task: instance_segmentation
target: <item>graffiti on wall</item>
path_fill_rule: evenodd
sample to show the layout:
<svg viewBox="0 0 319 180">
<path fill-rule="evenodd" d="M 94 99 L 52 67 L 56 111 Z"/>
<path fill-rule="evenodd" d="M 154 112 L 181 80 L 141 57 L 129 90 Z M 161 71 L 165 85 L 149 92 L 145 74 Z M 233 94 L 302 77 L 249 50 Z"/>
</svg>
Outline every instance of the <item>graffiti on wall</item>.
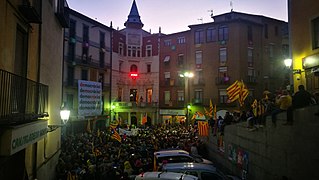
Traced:
<svg viewBox="0 0 319 180">
<path fill-rule="evenodd" d="M 228 160 L 232 162 L 232 163 L 237 165 L 237 167 L 241 169 L 242 173 L 242 179 L 246 179 L 248 172 L 249 158 L 249 154 L 248 152 L 243 150 L 242 148 L 232 144 L 229 144 L 227 148 Z"/>
</svg>

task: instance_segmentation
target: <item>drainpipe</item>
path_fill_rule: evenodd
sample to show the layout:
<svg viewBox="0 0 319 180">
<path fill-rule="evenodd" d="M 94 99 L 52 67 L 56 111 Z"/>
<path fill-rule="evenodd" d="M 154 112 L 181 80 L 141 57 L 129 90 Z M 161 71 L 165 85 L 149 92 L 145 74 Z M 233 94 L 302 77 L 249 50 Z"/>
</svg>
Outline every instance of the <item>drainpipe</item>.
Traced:
<svg viewBox="0 0 319 180">
<path fill-rule="evenodd" d="M 39 87 L 41 70 L 40 65 L 41 67 L 41 61 L 42 41 L 42 23 L 41 23 L 37 26 L 39 27 L 38 34 L 38 60 L 37 75 L 36 86 L 37 86 L 36 90 L 35 105 L 35 111 L 38 115 L 40 113 L 39 110 Z M 38 144 L 36 141 L 33 145 L 33 157 L 32 167 L 33 179 L 36 179 L 37 177 L 37 150 Z M 41 0 L 39 6 L 40 6 L 39 13 L 42 20 L 42 2 Z"/>
<path fill-rule="evenodd" d="M 111 31 L 110 46 L 110 75 L 109 79 L 110 77 L 110 82 L 109 97 L 109 121 L 105 123 L 107 124 L 105 125 L 109 125 L 111 118 L 111 110 L 112 96 L 111 91 L 112 93 L 112 74 L 113 68 L 112 70 L 113 64 L 112 52 L 113 50 L 113 33 L 112 20 L 110 24 Z"/>
</svg>

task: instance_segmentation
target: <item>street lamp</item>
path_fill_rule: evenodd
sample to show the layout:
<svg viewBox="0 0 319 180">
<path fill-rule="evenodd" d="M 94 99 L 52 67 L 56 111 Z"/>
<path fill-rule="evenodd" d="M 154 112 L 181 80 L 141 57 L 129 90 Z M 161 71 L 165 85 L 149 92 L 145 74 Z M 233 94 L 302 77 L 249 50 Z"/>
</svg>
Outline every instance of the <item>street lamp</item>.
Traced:
<svg viewBox="0 0 319 180">
<path fill-rule="evenodd" d="M 62 124 L 56 125 L 48 125 L 48 129 L 47 132 L 51 132 L 56 130 L 57 128 L 62 127 L 66 125 L 69 119 L 70 115 L 70 110 L 69 110 L 65 108 L 64 108 L 60 110 L 60 117 L 62 121 Z"/>
<path fill-rule="evenodd" d="M 190 104 L 189 106 L 190 100 L 190 94 L 189 79 L 193 77 L 195 75 L 191 72 L 187 72 L 187 71 L 179 75 L 180 77 L 185 78 L 185 94 L 187 94 L 187 96 L 185 96 L 185 100 L 189 101 L 186 103 L 188 104 L 186 108 L 187 108 L 186 121 L 187 126 L 189 123 L 189 112 Z"/>
</svg>

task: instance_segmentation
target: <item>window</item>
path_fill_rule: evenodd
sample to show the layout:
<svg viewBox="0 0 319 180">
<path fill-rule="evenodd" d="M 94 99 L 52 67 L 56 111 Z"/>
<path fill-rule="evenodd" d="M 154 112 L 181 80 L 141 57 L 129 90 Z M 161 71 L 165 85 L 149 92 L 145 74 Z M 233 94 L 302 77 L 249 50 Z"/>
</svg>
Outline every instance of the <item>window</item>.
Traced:
<svg viewBox="0 0 319 180">
<path fill-rule="evenodd" d="M 227 103 L 227 99 L 228 99 L 227 93 L 225 89 L 220 89 L 219 92 L 219 101 L 222 105 L 223 104 Z"/>
<path fill-rule="evenodd" d="M 138 70 L 137 66 L 133 64 L 132 66 L 131 64 L 130 71 L 131 72 L 138 72 Z"/>
<path fill-rule="evenodd" d="M 228 40 L 228 27 L 226 26 L 220 26 L 218 30 L 218 40 L 220 41 L 224 41 Z"/>
<path fill-rule="evenodd" d="M 214 28 L 209 28 L 207 29 L 206 38 L 207 38 L 206 41 L 209 42 L 213 42 L 217 41 L 217 30 Z"/>
<path fill-rule="evenodd" d="M 146 101 L 147 103 L 151 103 L 152 101 L 152 91 L 153 93 L 152 89 L 146 89 Z"/>
<path fill-rule="evenodd" d="M 182 90 L 178 90 L 177 93 L 178 101 L 184 101 L 184 91 Z"/>
<path fill-rule="evenodd" d="M 248 48 L 248 52 L 247 53 L 248 57 L 247 62 L 248 60 L 248 66 L 251 67 L 253 66 L 253 61 L 254 63 L 253 58 L 253 48 Z"/>
<path fill-rule="evenodd" d="M 137 98 L 137 89 L 130 89 L 130 102 L 136 102 Z"/>
<path fill-rule="evenodd" d="M 264 24 L 264 36 L 267 40 L 268 38 L 268 24 Z"/>
<path fill-rule="evenodd" d="M 312 21 L 312 32 L 313 30 L 312 39 L 313 49 L 315 49 L 319 48 L 319 17 L 318 17 L 313 20 Z"/>
<path fill-rule="evenodd" d="M 73 94 L 67 94 L 66 100 L 67 100 L 66 104 L 67 102 L 66 106 L 67 108 L 72 109 L 73 109 L 73 98 L 74 100 Z"/>
<path fill-rule="evenodd" d="M 177 39 L 177 43 L 180 44 L 185 44 L 186 40 L 185 37 L 178 37 Z"/>
<path fill-rule="evenodd" d="M 17 25 L 16 33 L 16 37 L 15 44 L 16 42 L 15 52 L 14 71 L 17 75 L 24 77 L 28 76 L 27 75 L 27 71 L 28 55 L 28 34 L 21 26 Z"/>
<path fill-rule="evenodd" d="M 202 89 L 195 89 L 194 93 L 195 91 L 195 103 L 201 103 L 203 98 L 203 93 Z"/>
<path fill-rule="evenodd" d="M 148 57 L 152 56 L 152 45 L 146 45 L 146 56 Z"/>
<path fill-rule="evenodd" d="M 193 81 L 195 85 L 202 84 L 203 84 L 203 78 L 204 80 L 203 76 L 203 72 L 202 69 L 197 69 L 196 71 L 193 79 L 195 80 Z"/>
<path fill-rule="evenodd" d="M 124 50 L 123 52 L 123 45 L 124 47 L 123 43 L 119 43 L 119 55 L 123 55 Z"/>
<path fill-rule="evenodd" d="M 99 53 L 99 64 L 101 68 L 104 68 L 105 62 L 104 63 L 105 57 L 105 52 L 101 51 Z"/>
<path fill-rule="evenodd" d="M 200 44 L 204 43 L 204 30 L 202 29 L 198 29 L 200 30 L 196 30 L 195 33 L 195 44 Z"/>
<path fill-rule="evenodd" d="M 88 70 L 86 69 L 82 69 L 81 72 L 81 80 L 88 80 Z"/>
<path fill-rule="evenodd" d="M 147 73 L 150 73 L 151 71 L 151 64 L 147 64 Z"/>
<path fill-rule="evenodd" d="M 122 101 L 123 89 L 122 88 L 118 88 L 118 92 L 117 95 L 118 93 L 117 97 L 117 101 L 121 102 Z"/>
<path fill-rule="evenodd" d="M 105 48 L 105 33 L 104 32 L 100 32 L 100 48 Z"/>
<path fill-rule="evenodd" d="M 183 67 L 184 61 L 184 54 L 179 54 L 178 57 L 178 62 L 177 63 L 179 67 Z"/>
<path fill-rule="evenodd" d="M 250 76 L 254 77 L 255 75 L 255 70 L 252 68 L 248 68 L 248 76 Z"/>
<path fill-rule="evenodd" d="M 252 42 L 253 40 L 252 26 L 250 25 L 248 25 L 247 28 L 247 32 L 248 42 Z"/>
<path fill-rule="evenodd" d="M 169 38 L 168 40 L 164 40 L 164 46 L 171 46 L 171 40 Z"/>
<path fill-rule="evenodd" d="M 219 53 L 220 66 L 225 66 L 226 65 L 227 57 L 227 49 L 225 48 L 220 48 Z"/>
<path fill-rule="evenodd" d="M 99 73 L 98 83 L 99 82 L 100 82 L 103 89 L 104 87 L 104 73 Z"/>
<path fill-rule="evenodd" d="M 217 82 L 223 84 L 229 81 L 228 73 L 227 68 L 228 67 L 219 67 L 218 70 L 218 79 L 219 81 Z"/>
<path fill-rule="evenodd" d="M 128 56 L 133 57 L 140 57 L 140 47 L 136 46 L 128 46 Z"/>
<path fill-rule="evenodd" d="M 165 83 L 166 87 L 168 85 L 170 85 L 170 72 L 164 72 Z"/>
<path fill-rule="evenodd" d="M 169 105 L 170 103 L 170 91 L 164 91 L 164 101 L 165 105 Z"/>
<path fill-rule="evenodd" d="M 123 62 L 121 60 L 119 63 L 119 72 L 123 72 L 122 71 Z"/>
<path fill-rule="evenodd" d="M 73 86 L 74 78 L 74 67 L 70 66 L 69 66 L 67 68 L 67 85 L 69 86 Z"/>
<path fill-rule="evenodd" d="M 202 51 L 196 51 L 195 54 L 195 64 L 197 65 L 201 65 L 202 63 Z"/>
<path fill-rule="evenodd" d="M 76 21 L 72 19 L 70 19 L 69 35 L 69 37 L 74 38 L 76 37 Z"/>
</svg>

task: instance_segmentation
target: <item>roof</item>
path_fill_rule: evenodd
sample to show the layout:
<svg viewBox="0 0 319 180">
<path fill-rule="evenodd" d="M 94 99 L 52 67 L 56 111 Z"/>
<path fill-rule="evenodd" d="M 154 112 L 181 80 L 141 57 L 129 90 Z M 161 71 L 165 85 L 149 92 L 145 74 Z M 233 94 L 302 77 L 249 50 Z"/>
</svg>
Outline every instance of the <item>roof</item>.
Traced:
<svg viewBox="0 0 319 180">
<path fill-rule="evenodd" d="M 126 26 L 130 24 L 134 24 L 140 26 L 138 27 L 143 27 L 144 25 L 141 21 L 139 13 L 137 7 L 135 0 L 134 0 L 129 14 L 128 17 L 127 21 L 123 24 Z"/>
<path fill-rule="evenodd" d="M 168 156 L 177 155 L 184 154 L 189 155 L 189 152 L 188 152 L 184 150 L 177 149 L 173 149 L 171 150 L 162 150 L 155 152 L 154 153 L 155 156 Z"/>
</svg>

